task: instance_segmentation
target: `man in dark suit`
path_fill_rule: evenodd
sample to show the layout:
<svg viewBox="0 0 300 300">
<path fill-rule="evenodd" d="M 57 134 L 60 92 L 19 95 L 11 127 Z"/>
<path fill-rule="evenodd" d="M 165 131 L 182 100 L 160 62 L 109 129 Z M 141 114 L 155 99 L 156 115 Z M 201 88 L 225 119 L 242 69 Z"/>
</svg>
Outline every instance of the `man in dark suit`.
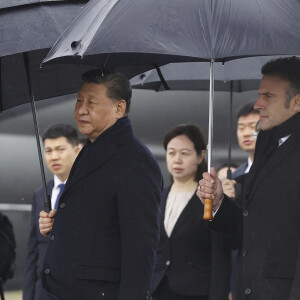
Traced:
<svg viewBox="0 0 300 300">
<path fill-rule="evenodd" d="M 245 151 L 248 155 L 248 160 L 241 165 L 234 171 L 232 175 L 233 179 L 243 174 L 248 173 L 253 162 L 254 157 L 254 153 L 256 141 L 256 137 L 252 136 L 254 132 L 255 134 L 257 122 L 259 121 L 259 111 L 253 108 L 253 103 L 248 103 L 239 110 L 237 114 L 237 137 L 240 148 Z"/>
<path fill-rule="evenodd" d="M 213 198 L 213 210 L 217 211 L 210 225 L 214 229 L 228 233 L 235 238 L 241 249 L 239 264 L 241 272 L 238 299 L 257 300 L 291 300 L 300 299 L 300 224 L 299 220 L 300 202 L 300 107 L 300 59 L 296 57 L 284 58 L 267 63 L 262 69 L 263 78 L 260 85 L 259 96 L 253 107 L 260 112 L 260 131 L 257 140 L 253 164 L 246 178 L 242 193 L 242 210 L 222 192 L 222 185 L 216 176 L 213 167 L 210 174 L 204 173 L 197 193 L 202 202 L 206 198 Z"/>
<path fill-rule="evenodd" d="M 47 166 L 54 176 L 54 178 L 47 183 L 47 190 L 51 196 L 51 205 L 54 210 L 55 204 L 60 191 L 60 185 L 65 183 L 69 175 L 70 171 L 79 151 L 78 145 L 78 135 L 76 130 L 73 126 L 66 124 L 55 124 L 48 128 L 42 137 L 44 148 L 44 155 Z M 49 241 L 50 240 L 39 233 L 39 212 L 44 209 L 45 195 L 43 187 L 41 185 L 34 193 L 32 203 L 31 221 L 30 234 L 28 242 L 27 264 L 24 278 L 23 289 L 23 300 L 46 300 L 50 299 L 42 287 L 41 278 L 43 263 L 44 258 Z"/>
<path fill-rule="evenodd" d="M 131 88 L 128 79 L 120 74 L 102 72 L 97 69 L 82 75 L 83 83 L 78 94 L 74 115 L 80 132 L 87 136 L 88 140 L 75 161 L 63 193 L 60 199 L 58 208 L 53 221 L 54 211 L 40 213 L 40 231 L 44 234 L 49 233 L 50 242 L 45 259 L 43 281 L 44 286 L 54 299 L 65 300 L 82 299 L 133 300 L 150 299 L 151 282 L 156 249 L 159 237 L 158 219 L 162 185 L 162 176 L 156 161 L 148 149 L 135 137 L 128 117 L 131 95 Z"/>
</svg>

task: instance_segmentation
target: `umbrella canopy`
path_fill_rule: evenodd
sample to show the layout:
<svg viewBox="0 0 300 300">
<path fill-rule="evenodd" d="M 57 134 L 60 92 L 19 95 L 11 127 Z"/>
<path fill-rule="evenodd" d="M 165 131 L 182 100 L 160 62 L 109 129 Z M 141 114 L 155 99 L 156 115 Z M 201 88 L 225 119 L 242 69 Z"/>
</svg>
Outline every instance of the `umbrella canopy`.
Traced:
<svg viewBox="0 0 300 300">
<path fill-rule="evenodd" d="M 72 3 L 65 1 L 27 1 L 23 0 L 21 1 L 2 1 L 0 5 L 0 111 L 25 103 L 31 102 L 41 172 L 42 180 L 46 196 L 45 201 L 45 211 L 50 209 L 50 198 L 47 192 L 45 176 L 40 144 L 38 127 L 34 100 L 36 95 L 36 99 L 43 99 L 74 92 L 77 90 L 80 83 L 80 76 L 81 72 L 80 68 L 73 66 L 66 67 L 50 68 L 45 71 L 40 69 L 40 61 L 54 41 L 70 22 L 83 6 L 86 1 L 73 1 Z"/>
<path fill-rule="evenodd" d="M 224 61 L 247 56 L 267 55 L 296 54 L 300 48 L 300 27 L 299 20 L 300 2 L 296 0 L 286 0 L 284 6 L 280 0 L 259 0 L 255 1 L 241 0 L 202 0 L 188 1 L 176 0 L 168 1 L 154 0 L 150 1 L 146 0 L 133 1 L 129 0 L 91 0 L 52 48 L 45 61 L 55 60 L 65 62 L 76 62 L 90 64 L 98 67 L 115 68 L 131 77 L 145 70 L 171 62 L 194 61 L 209 61 L 213 59 L 217 61 Z M 127 65 L 133 65 L 128 70 Z"/>
<path fill-rule="evenodd" d="M 0 107 L 0 111 L 22 104 L 30 102 L 30 88 L 31 88 L 34 95 L 36 100 L 44 99 L 57 96 L 76 92 L 81 82 L 80 77 L 81 73 L 87 69 L 86 67 L 66 66 L 49 67 L 45 70 L 40 68 L 40 64 L 51 46 L 71 21 L 81 9 L 87 1 L 32 1 L 28 0 L 16 1 L 6 0 L 0 2 Z M 28 86 L 28 75 L 25 66 L 25 58 L 24 53 L 26 53 L 27 59 L 27 63 L 30 73 L 31 87 Z"/>
<path fill-rule="evenodd" d="M 93 65 L 101 68 L 114 69 L 126 74 L 130 78 L 147 70 L 172 62 L 210 61 L 210 100 L 208 146 L 208 166 L 210 170 L 211 158 L 214 76 L 214 61 L 228 61 L 234 59 L 251 56 L 293 54 L 297 54 L 300 48 L 300 25 L 299 20 L 300 2 L 296 0 L 286 0 L 284 6 L 280 0 L 258 0 L 254 1 L 244 0 L 196 0 L 192 1 L 172 0 L 141 0 L 137 1 L 125 0 L 91 0 L 51 49 L 44 62 L 83 63 Z"/>
</svg>

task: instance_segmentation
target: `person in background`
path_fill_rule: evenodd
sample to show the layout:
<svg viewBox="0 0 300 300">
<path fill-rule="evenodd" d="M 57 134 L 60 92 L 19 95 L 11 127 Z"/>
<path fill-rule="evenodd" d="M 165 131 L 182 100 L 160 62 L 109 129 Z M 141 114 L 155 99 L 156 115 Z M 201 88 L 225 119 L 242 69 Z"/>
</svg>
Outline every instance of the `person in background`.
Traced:
<svg viewBox="0 0 300 300">
<path fill-rule="evenodd" d="M 252 165 L 254 158 L 254 154 L 256 142 L 256 127 L 260 117 L 258 110 L 254 109 L 254 103 L 248 103 L 239 110 L 237 114 L 237 137 L 240 148 L 246 152 L 248 156 L 247 161 L 240 165 L 237 169 L 233 174 L 233 179 L 243 174 L 248 173 Z"/>
<path fill-rule="evenodd" d="M 160 241 L 156 256 L 155 270 L 153 280 L 153 300 L 225 300 L 229 290 L 230 251 L 226 249 L 222 235 L 212 231 L 207 227 L 203 218 L 203 206 L 195 194 L 198 183 L 207 168 L 205 157 L 206 144 L 203 135 L 198 127 L 194 125 L 180 125 L 168 131 L 163 142 L 166 153 L 166 158 L 168 170 L 171 176 L 172 184 L 163 191 L 162 197 L 160 223 L 161 230 L 160 235 Z"/>
<path fill-rule="evenodd" d="M 47 189 L 51 196 L 51 208 L 56 210 L 59 197 L 69 175 L 72 166 L 79 152 L 78 141 L 78 134 L 75 128 L 67 124 L 56 124 L 49 127 L 45 132 L 42 137 L 44 149 L 44 157 L 48 168 L 54 176 L 47 184 Z M 39 212 L 44 209 L 45 195 L 42 185 L 34 192 L 32 202 L 30 233 L 28 242 L 27 261 L 23 285 L 23 300 L 51 300 L 42 286 L 41 277 L 44 258 L 49 241 L 50 240 L 39 233 Z"/>
</svg>

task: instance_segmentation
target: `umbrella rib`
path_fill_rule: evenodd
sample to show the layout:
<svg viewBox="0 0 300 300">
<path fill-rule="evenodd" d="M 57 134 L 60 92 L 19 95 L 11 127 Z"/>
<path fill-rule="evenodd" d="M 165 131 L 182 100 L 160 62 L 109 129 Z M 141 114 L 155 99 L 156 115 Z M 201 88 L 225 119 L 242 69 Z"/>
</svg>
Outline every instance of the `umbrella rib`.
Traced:
<svg viewBox="0 0 300 300">
<path fill-rule="evenodd" d="M 163 86 L 164 86 L 165 90 L 170 90 L 170 89 L 160 69 L 158 65 L 156 64 L 154 64 L 154 66 L 160 79 Z"/>
</svg>

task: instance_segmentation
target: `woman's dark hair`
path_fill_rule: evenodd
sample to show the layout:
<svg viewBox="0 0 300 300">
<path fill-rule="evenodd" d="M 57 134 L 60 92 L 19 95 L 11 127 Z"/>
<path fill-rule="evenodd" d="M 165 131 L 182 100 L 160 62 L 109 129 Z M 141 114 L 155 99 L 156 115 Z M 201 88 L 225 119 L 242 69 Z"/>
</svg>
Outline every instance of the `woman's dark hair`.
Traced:
<svg viewBox="0 0 300 300">
<path fill-rule="evenodd" d="M 167 150 L 167 146 L 170 141 L 171 140 L 176 137 L 180 135 L 184 135 L 188 137 L 191 141 L 193 144 L 196 151 L 197 155 L 201 155 L 201 152 L 206 149 L 207 144 L 206 143 L 203 135 L 200 129 L 200 128 L 195 125 L 191 124 L 182 124 L 184 125 L 179 125 L 172 129 L 168 131 L 164 138 L 163 144 L 165 149 L 166 150 Z M 203 159 L 201 163 L 198 167 L 196 174 L 195 179 L 198 182 L 201 178 L 202 180 L 202 174 L 207 171 L 207 164 L 205 159 Z M 171 180 L 173 181 L 173 179 L 171 176 Z"/>
</svg>

